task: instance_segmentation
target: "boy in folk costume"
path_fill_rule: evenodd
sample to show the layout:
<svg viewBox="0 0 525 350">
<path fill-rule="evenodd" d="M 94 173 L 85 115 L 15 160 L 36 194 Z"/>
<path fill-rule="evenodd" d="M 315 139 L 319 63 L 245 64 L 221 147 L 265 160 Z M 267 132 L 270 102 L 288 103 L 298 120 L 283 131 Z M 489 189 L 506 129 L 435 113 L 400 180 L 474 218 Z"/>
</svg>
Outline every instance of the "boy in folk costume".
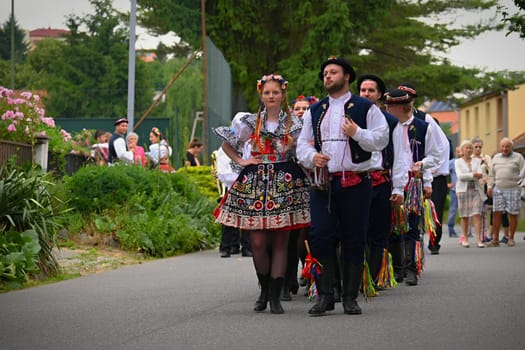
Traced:
<svg viewBox="0 0 525 350">
<path fill-rule="evenodd" d="M 439 162 L 439 148 L 433 140 L 432 134 L 433 130 L 425 121 L 414 117 L 411 104 L 412 98 L 407 92 L 399 89 L 393 89 L 385 95 L 385 102 L 388 112 L 395 116 L 399 121 L 393 132 L 394 158 L 392 182 L 393 186 L 391 200 L 394 205 L 401 205 L 404 200 L 404 193 L 408 190 L 409 179 L 423 179 L 423 194 L 425 198 L 430 198 L 432 191 L 432 175 L 430 169 Z M 407 233 L 398 237 L 391 245 L 395 277 L 398 282 L 403 281 L 406 272 L 406 285 L 417 285 L 418 281 L 417 275 L 418 271 L 416 257 L 416 248 L 420 239 L 419 223 L 421 218 L 419 213 L 411 211 L 408 215 L 409 228 Z M 419 198 L 422 203 L 423 198 Z"/>
</svg>

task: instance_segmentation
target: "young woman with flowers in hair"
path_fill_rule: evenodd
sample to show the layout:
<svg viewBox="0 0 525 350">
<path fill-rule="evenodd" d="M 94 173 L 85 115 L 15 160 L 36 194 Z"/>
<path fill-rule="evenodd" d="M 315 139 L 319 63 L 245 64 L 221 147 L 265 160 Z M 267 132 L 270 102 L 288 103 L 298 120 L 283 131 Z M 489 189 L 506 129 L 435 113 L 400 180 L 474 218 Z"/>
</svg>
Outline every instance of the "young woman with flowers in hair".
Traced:
<svg viewBox="0 0 525 350">
<path fill-rule="evenodd" d="M 310 106 L 314 103 L 318 101 L 318 99 L 314 96 L 309 96 L 299 95 L 297 98 L 292 101 L 292 107 L 293 115 L 294 113 L 297 117 L 302 118 L 303 115 Z"/>
<path fill-rule="evenodd" d="M 157 127 L 153 127 L 149 135 L 149 139 L 151 143 L 149 150 L 145 155 L 150 159 L 152 166 L 164 172 L 169 173 L 175 172 L 175 169 L 170 165 L 169 158 L 172 153 L 172 148 L 170 147 L 160 131 Z"/>
<path fill-rule="evenodd" d="M 286 270 L 289 231 L 309 226 L 310 222 L 309 195 L 309 182 L 304 172 L 295 159 L 296 140 L 300 133 L 302 124 L 300 120 L 290 112 L 286 99 L 287 81 L 279 74 L 270 74 L 262 77 L 257 83 L 257 89 L 263 105 L 256 114 L 247 113 L 239 118 L 235 118 L 230 127 L 219 127 L 213 131 L 223 140 L 222 148 L 233 161 L 235 166 L 242 168 L 238 177 L 220 203 L 214 214 L 219 223 L 249 231 L 251 241 L 254 265 L 261 289 L 261 293 L 255 304 L 254 311 L 260 312 L 265 310 L 269 300 L 271 313 L 279 314 L 284 312 L 280 303 L 280 294 Z M 238 154 L 238 149 L 244 149 L 244 154 Z"/>
</svg>

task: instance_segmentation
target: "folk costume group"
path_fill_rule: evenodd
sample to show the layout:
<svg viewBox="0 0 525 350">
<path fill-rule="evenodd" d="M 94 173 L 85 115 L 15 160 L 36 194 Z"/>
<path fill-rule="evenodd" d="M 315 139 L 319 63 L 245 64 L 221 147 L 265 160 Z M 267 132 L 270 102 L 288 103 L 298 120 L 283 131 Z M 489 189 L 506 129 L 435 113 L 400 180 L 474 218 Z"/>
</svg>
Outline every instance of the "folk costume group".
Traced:
<svg viewBox="0 0 525 350">
<path fill-rule="evenodd" d="M 392 235 L 392 206 L 402 205 L 411 179 L 418 179 L 421 186 L 420 197 L 430 198 L 432 191 L 432 168 L 438 166 L 442 152 L 447 151 L 434 135 L 438 130 L 426 121 L 415 117 L 413 106 L 415 89 L 407 83 L 385 93 L 385 84 L 378 76 L 368 75 L 359 78 L 358 87 L 363 97 L 350 93 L 349 85 L 356 80 L 355 71 L 345 58 L 331 57 L 320 65 L 319 77 L 329 95 L 318 102 L 315 98 L 300 118 L 289 109 L 286 95 L 288 83 L 280 74 L 264 75 L 256 84 L 262 103 L 257 114 L 245 113 L 234 118 L 231 126 L 213 129 L 223 141 L 221 148 L 231 160 L 232 169 L 237 169 L 238 176 L 224 195 L 214 214 L 218 223 L 249 231 L 255 269 L 261 290 L 254 307 L 255 312 L 265 311 L 269 303 L 271 314 L 284 313 L 281 303 L 283 285 L 288 289 L 287 254 L 291 232 L 307 228 L 309 250 L 317 273 L 313 273 L 317 301 L 307 313 L 312 316 L 321 316 L 334 309 L 339 296 L 334 294 L 334 287 L 342 282 L 342 306 L 345 314 L 362 314 L 357 301 L 359 291 L 364 289 L 363 272 L 368 270 L 377 287 L 388 286 L 377 282 L 385 273 L 385 260 L 390 250 L 397 281 L 405 279 L 408 285 L 416 285 L 418 276 L 416 248 L 421 248 L 420 212 L 407 213 L 407 231 L 397 236 Z M 378 107 L 380 100 L 386 104 L 388 113 Z M 297 259 L 292 269 L 296 281 Z"/>
</svg>

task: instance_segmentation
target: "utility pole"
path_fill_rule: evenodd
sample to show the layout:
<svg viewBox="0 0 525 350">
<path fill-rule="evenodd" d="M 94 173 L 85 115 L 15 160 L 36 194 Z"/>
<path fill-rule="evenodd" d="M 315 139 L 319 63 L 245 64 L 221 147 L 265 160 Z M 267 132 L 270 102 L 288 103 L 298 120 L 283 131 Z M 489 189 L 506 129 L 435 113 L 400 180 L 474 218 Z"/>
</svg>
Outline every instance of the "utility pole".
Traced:
<svg viewBox="0 0 525 350">
<path fill-rule="evenodd" d="M 14 0 L 11 0 L 11 89 L 14 90 L 15 88 L 15 25 L 14 4 Z"/>
<path fill-rule="evenodd" d="M 135 86 L 135 59 L 136 57 L 135 52 L 136 30 L 135 32 L 136 24 L 136 0 L 130 0 L 131 4 L 130 19 L 130 27 L 129 50 L 128 75 L 128 106 L 127 117 L 129 126 L 128 130 L 132 131 L 134 126 L 134 108 Z"/>
<path fill-rule="evenodd" d="M 209 133 L 208 126 L 208 110 L 207 87 L 207 59 L 206 36 L 206 23 L 205 6 L 206 2 L 205 0 L 201 0 L 201 16 L 202 38 L 202 45 L 203 79 L 203 133 L 204 137 L 203 141 L 204 149 L 203 156 L 204 164 L 208 164 L 208 151 L 209 147 L 208 138 Z"/>
</svg>

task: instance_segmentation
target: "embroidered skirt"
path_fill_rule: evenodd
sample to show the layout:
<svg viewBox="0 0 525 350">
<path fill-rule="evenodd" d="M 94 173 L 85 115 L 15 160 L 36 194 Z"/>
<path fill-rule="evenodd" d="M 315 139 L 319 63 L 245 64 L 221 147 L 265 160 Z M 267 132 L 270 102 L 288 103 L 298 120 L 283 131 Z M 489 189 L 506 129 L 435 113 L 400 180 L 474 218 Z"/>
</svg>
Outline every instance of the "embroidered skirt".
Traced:
<svg viewBox="0 0 525 350">
<path fill-rule="evenodd" d="M 217 222 L 227 226 L 231 226 L 245 230 L 279 230 L 286 231 L 310 226 L 310 183 L 304 171 L 294 162 L 285 162 L 251 165 L 244 168 L 217 208 L 214 213 Z"/>
</svg>

